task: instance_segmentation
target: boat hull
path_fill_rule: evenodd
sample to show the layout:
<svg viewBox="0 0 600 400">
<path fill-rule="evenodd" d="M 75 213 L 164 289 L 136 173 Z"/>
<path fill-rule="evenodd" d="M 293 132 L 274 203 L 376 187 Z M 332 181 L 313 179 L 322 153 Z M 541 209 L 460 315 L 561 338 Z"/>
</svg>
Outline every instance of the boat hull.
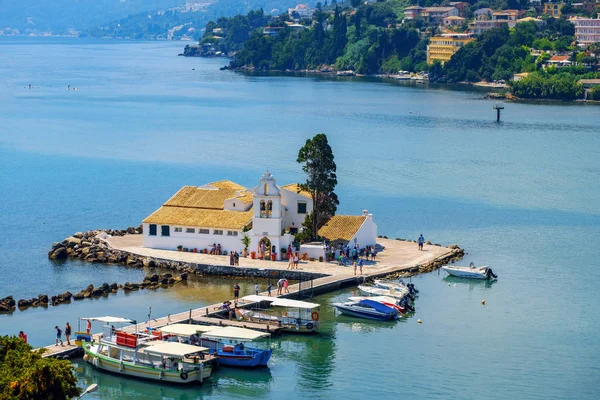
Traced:
<svg viewBox="0 0 600 400">
<path fill-rule="evenodd" d="M 242 368 L 247 368 L 266 367 L 273 351 L 267 350 L 261 351 L 255 350 L 250 354 L 241 352 L 233 353 L 221 351 L 216 352 L 219 358 L 219 364 L 222 366 Z"/>
<path fill-rule="evenodd" d="M 382 313 L 375 311 L 365 310 L 361 310 L 354 307 L 347 306 L 340 304 L 334 304 L 335 307 L 343 314 L 355 317 L 374 320 L 393 320 L 397 318 L 397 314 L 391 313 Z"/>
<path fill-rule="evenodd" d="M 150 380 L 175 384 L 187 384 L 200 383 L 209 378 L 212 372 L 212 365 L 204 364 L 199 365 L 198 369 L 184 371 L 170 370 L 135 364 L 131 362 L 121 361 L 96 353 L 89 349 L 84 348 L 86 355 L 85 360 L 99 370 L 103 370 L 112 373 L 139 379 Z"/>
<path fill-rule="evenodd" d="M 485 280 L 489 278 L 484 271 L 480 270 L 469 270 L 468 268 L 462 269 L 464 268 L 448 267 L 442 267 L 442 269 L 450 275 L 455 277 L 473 279 Z"/>
</svg>

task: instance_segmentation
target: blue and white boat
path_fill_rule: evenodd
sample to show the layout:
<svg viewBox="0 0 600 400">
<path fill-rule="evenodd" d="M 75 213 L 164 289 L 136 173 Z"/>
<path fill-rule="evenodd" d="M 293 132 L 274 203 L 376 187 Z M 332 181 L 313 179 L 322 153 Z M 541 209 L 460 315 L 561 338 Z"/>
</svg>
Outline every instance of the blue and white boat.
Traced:
<svg viewBox="0 0 600 400">
<path fill-rule="evenodd" d="M 269 338 L 271 334 L 242 328 L 232 327 L 205 326 L 189 324 L 173 324 L 160 328 L 163 340 L 181 342 L 203 347 L 208 349 L 210 354 L 218 357 L 220 366 L 249 368 L 266 366 L 273 352 L 268 346 L 268 342 L 263 344 L 264 349 L 258 347 L 258 339 Z M 253 346 L 247 346 L 249 342 L 253 342 Z"/>
<path fill-rule="evenodd" d="M 377 320 L 392 320 L 398 318 L 398 310 L 392 307 L 376 301 L 367 299 L 363 299 L 358 301 L 351 301 L 344 303 L 334 303 L 333 305 L 343 314 L 361 318 Z"/>
<path fill-rule="evenodd" d="M 271 334 L 252 330 L 235 327 L 218 327 L 201 334 L 199 345 L 208 348 L 210 353 L 218 356 L 219 362 L 222 366 L 249 368 L 260 367 L 266 367 L 273 351 L 268 347 L 263 349 L 256 347 L 258 339 L 268 338 Z M 245 344 L 250 342 L 255 343 L 251 348 Z"/>
</svg>

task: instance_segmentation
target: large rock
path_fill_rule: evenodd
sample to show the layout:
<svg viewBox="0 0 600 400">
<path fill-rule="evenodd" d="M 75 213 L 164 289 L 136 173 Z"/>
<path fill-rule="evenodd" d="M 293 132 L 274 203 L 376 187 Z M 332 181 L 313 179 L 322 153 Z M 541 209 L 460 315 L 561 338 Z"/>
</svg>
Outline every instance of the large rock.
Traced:
<svg viewBox="0 0 600 400">
<path fill-rule="evenodd" d="M 188 277 L 188 273 L 182 273 L 180 276 L 181 280 L 186 281 L 187 281 Z"/>
<path fill-rule="evenodd" d="M 98 289 L 94 289 L 92 293 L 93 296 L 97 297 L 101 296 L 105 294 L 104 290 L 101 288 L 96 288 Z"/>
<path fill-rule="evenodd" d="M 49 301 L 49 300 L 48 296 L 44 294 L 40 294 L 38 297 L 40 303 L 45 304 L 43 303 L 47 304 Z"/>
<path fill-rule="evenodd" d="M 110 289 L 113 290 L 113 291 L 118 289 L 118 285 L 116 282 L 110 285 Z"/>
<path fill-rule="evenodd" d="M 49 257 L 51 259 L 58 260 L 62 260 L 67 259 L 68 255 L 67 249 L 63 247 L 59 247 L 50 254 Z"/>
<path fill-rule="evenodd" d="M 68 291 L 65 292 L 61 294 L 60 294 L 56 296 L 62 300 L 60 301 L 69 301 L 72 297 L 72 293 Z"/>
<path fill-rule="evenodd" d="M 74 295 L 73 294 L 73 299 L 76 300 L 81 300 L 85 298 L 85 296 L 84 292 L 80 292 L 78 293 Z M 89 295 L 89 292 L 85 292 L 88 293 Z"/>
<path fill-rule="evenodd" d="M 22 299 L 18 301 L 17 305 L 21 308 L 25 308 L 31 306 L 31 301 L 26 299 Z"/>
<path fill-rule="evenodd" d="M 16 304 L 15 300 L 14 300 L 13 296 L 8 296 L 0 300 L 0 303 L 5 304 L 10 308 L 14 307 Z"/>
</svg>

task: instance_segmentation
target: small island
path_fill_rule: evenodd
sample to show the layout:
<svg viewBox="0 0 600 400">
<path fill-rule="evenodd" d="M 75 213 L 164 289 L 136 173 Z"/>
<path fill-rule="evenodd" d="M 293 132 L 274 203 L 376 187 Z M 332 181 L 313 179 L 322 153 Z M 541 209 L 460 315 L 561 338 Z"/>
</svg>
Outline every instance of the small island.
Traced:
<svg viewBox="0 0 600 400">
<path fill-rule="evenodd" d="M 349 4 L 318 4 L 314 9 L 302 4 L 276 17 L 267 16 L 261 10 L 207 24 L 205 34 L 197 45 L 186 45 L 184 56 L 228 57 L 232 59 L 227 69 L 255 71 L 306 72 L 330 74 L 341 76 L 363 75 L 405 80 L 423 80 L 440 83 L 464 83 L 505 89 L 501 95 L 517 99 L 600 100 L 600 73 L 597 68 L 600 45 L 584 33 L 583 26 L 600 26 L 600 19 L 592 17 L 592 12 L 570 6 L 562 9 L 562 13 L 551 13 L 545 7 L 502 10 L 480 9 L 466 2 L 453 2 L 444 7 L 428 7 L 410 6 L 405 1 L 390 0 L 376 3 L 353 1 Z"/>
</svg>

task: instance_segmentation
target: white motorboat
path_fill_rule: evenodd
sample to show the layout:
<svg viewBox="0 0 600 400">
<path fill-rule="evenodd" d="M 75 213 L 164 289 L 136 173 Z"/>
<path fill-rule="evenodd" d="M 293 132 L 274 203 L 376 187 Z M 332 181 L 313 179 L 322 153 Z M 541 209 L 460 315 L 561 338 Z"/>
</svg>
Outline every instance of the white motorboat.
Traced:
<svg viewBox="0 0 600 400">
<path fill-rule="evenodd" d="M 406 297 L 409 297 L 409 293 L 408 289 L 395 290 L 395 288 L 387 289 L 382 288 L 373 286 L 359 285 L 358 288 L 362 294 L 369 296 L 386 296 L 391 297 L 397 299 L 402 299 Z"/>
<path fill-rule="evenodd" d="M 351 301 L 344 303 L 332 303 L 342 314 L 344 314 L 361 318 L 379 320 L 390 320 L 398 318 L 398 311 L 394 307 L 386 305 L 382 303 L 368 299 L 364 299 L 357 301 Z"/>
<path fill-rule="evenodd" d="M 371 296 L 373 297 L 365 296 L 352 296 L 348 298 L 351 301 L 359 301 L 367 299 L 369 300 L 376 301 L 390 307 L 395 308 L 398 312 L 403 314 L 410 312 L 414 312 L 414 308 L 410 305 L 406 299 L 402 299 L 400 300 L 393 298 L 385 296 Z"/>
<path fill-rule="evenodd" d="M 107 324 L 103 328 L 103 335 L 98 342 L 86 343 L 82 345 L 85 352 L 83 359 L 99 369 L 131 377 L 180 384 L 196 383 L 201 382 L 210 377 L 216 357 L 209 354 L 208 348 L 173 342 L 158 341 L 156 335 L 142 332 L 131 333 L 120 330 L 116 330 L 109 324 L 118 323 L 136 323 L 132 320 L 113 317 L 85 318 Z"/>
<path fill-rule="evenodd" d="M 477 267 L 472 263 L 470 263 L 469 267 L 456 266 L 448 265 L 442 267 L 442 269 L 452 276 L 463 278 L 478 279 L 482 280 L 493 279 L 497 279 L 497 276 L 488 265 Z"/>
<path fill-rule="evenodd" d="M 393 289 L 397 291 L 403 291 L 407 290 L 410 295 L 412 301 L 414 298 L 419 291 L 414 287 L 414 284 L 410 283 L 405 283 L 401 281 L 393 281 L 387 280 L 375 279 L 373 284 L 377 287 L 390 290 Z"/>
</svg>

